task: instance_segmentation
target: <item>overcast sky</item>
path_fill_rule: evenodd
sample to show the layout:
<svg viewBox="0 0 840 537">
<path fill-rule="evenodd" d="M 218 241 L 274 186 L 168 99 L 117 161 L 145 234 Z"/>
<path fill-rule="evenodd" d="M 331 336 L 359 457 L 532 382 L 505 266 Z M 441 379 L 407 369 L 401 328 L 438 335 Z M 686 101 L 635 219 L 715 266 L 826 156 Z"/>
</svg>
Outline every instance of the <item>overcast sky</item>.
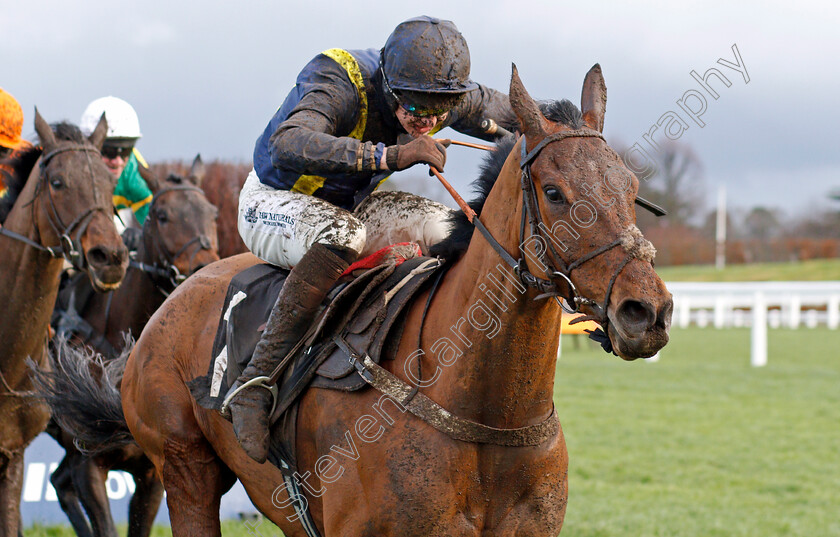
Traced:
<svg viewBox="0 0 840 537">
<path fill-rule="evenodd" d="M 765 205 L 798 211 L 830 205 L 825 193 L 840 186 L 840 155 L 835 127 L 840 120 L 839 5 L 829 2 L 754 1 L 738 2 L 636 2 L 482 1 L 370 2 L 188 1 L 53 0 L 24 2 L 0 0 L 1 85 L 22 103 L 26 119 L 24 134 L 32 137 L 34 105 L 48 121 L 67 119 L 77 124 L 86 105 L 95 98 L 111 94 L 127 100 L 138 110 L 143 136 L 137 146 L 149 161 L 188 159 L 200 152 L 204 158 L 249 161 L 255 140 L 294 83 L 297 73 L 314 55 L 327 48 L 380 48 L 398 22 L 423 13 L 455 21 L 470 45 L 473 79 L 506 92 L 513 61 L 530 93 L 536 98 L 568 98 L 578 105 L 582 80 L 592 63 L 601 63 L 609 92 L 605 133 L 609 141 L 633 145 L 669 110 L 681 114 L 688 127 L 679 140 L 692 146 L 704 165 L 704 181 L 711 198 L 720 183 L 727 186 L 731 202 L 742 206 Z M 711 81 L 720 98 L 707 100 L 701 129 L 675 103 L 687 90 L 702 90 L 689 71 L 704 73 L 715 66 L 732 82 L 730 87 Z M 448 178 L 465 193 L 478 163 L 477 151 L 452 147 L 446 169 Z M 735 63 L 732 45 L 736 44 L 749 78 L 716 62 L 719 58 Z"/>
</svg>

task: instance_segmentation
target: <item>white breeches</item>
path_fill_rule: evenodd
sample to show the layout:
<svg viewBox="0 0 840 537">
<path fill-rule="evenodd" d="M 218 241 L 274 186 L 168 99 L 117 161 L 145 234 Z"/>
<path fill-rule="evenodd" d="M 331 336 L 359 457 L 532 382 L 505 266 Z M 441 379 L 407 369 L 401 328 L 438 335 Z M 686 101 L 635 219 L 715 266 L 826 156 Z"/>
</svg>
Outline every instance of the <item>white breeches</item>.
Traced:
<svg viewBox="0 0 840 537">
<path fill-rule="evenodd" d="M 410 241 L 419 243 L 424 250 L 447 237 L 451 228 L 447 220 L 453 211 L 444 205 L 409 193 L 388 191 L 371 193 L 352 213 L 313 196 L 290 191 L 278 190 L 261 183 L 252 169 L 240 193 L 238 227 L 241 237 L 251 252 L 266 262 L 286 268 L 295 266 L 314 243 L 319 243 L 353 249 L 363 257 L 393 243 Z"/>
</svg>

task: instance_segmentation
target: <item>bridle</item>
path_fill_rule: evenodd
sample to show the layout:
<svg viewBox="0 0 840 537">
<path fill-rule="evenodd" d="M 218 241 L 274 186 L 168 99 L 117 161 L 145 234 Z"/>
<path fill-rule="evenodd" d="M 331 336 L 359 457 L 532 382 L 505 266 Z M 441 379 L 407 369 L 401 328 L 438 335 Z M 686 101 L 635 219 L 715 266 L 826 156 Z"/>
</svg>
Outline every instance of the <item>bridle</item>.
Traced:
<svg viewBox="0 0 840 537">
<path fill-rule="evenodd" d="M 623 269 L 637 255 L 631 250 L 620 265 L 615 270 L 607 287 L 603 303 L 599 304 L 596 300 L 582 296 L 571 280 L 572 271 L 598 256 L 626 242 L 622 236 L 608 243 L 572 262 L 565 262 L 554 246 L 552 237 L 547 236 L 548 229 L 542 221 L 534 183 L 531 171 L 531 165 L 540 153 L 548 144 L 570 138 L 590 137 L 605 140 L 600 133 L 587 129 L 577 129 L 552 134 L 545 137 L 529 152 L 525 135 L 521 136 L 521 186 L 523 193 L 523 205 L 519 236 L 521 246 L 525 240 L 526 220 L 532 236 L 537 236 L 546 244 L 551 254 L 545 261 L 545 278 L 540 278 L 529 271 L 522 256 L 517 260 L 505 250 L 480 221 L 477 215 L 472 222 L 494 249 L 513 270 L 523 285 L 535 289 L 541 292 L 533 299 L 538 300 L 553 296 L 567 313 L 578 313 L 583 306 L 589 306 L 594 314 L 585 316 L 587 320 L 591 319 L 606 327 L 609 301 L 616 280 Z M 560 297 L 564 298 L 571 308 L 560 302 Z M 558 282 L 562 282 L 562 286 L 566 292 L 562 292 Z"/>
<path fill-rule="evenodd" d="M 33 208 L 32 222 L 36 222 L 34 211 L 35 207 L 34 203 L 43 190 L 46 190 L 49 204 L 48 220 L 52 229 L 59 237 L 59 244 L 55 246 L 44 246 L 22 235 L 0 226 L 0 234 L 25 243 L 39 250 L 47 253 L 53 258 L 63 258 L 79 271 L 84 271 L 87 266 L 87 260 L 81 245 L 81 238 L 97 212 L 101 212 L 110 218 L 111 205 L 93 207 L 77 216 L 70 224 L 66 225 L 62 221 L 55 204 L 45 171 L 51 160 L 58 154 L 74 151 L 82 152 L 86 154 L 90 184 L 94 191 L 94 199 L 99 199 L 90 158 L 90 153 L 94 153 L 98 156 L 100 151 L 89 145 L 74 144 L 54 149 L 42 157 L 40 162 L 41 176 L 35 195 L 29 203 Z M 72 235 L 75 229 L 75 236 Z"/>
<path fill-rule="evenodd" d="M 212 243 L 208 236 L 200 234 L 187 241 L 176 253 L 172 254 L 163 247 L 163 241 L 157 223 L 153 224 L 157 240 L 154 241 L 154 256 L 155 262 L 150 265 L 131 258 L 129 265 L 148 274 L 152 279 L 159 290 L 166 296 L 176 287 L 186 279 L 190 274 L 182 274 L 173 262 L 189 248 L 197 243 L 198 247 L 190 255 L 189 264 L 191 268 L 195 257 L 201 250 L 208 250 L 212 248 Z M 150 204 L 149 214 L 148 218 L 153 218 L 153 212 L 156 202 L 165 194 L 175 191 L 194 191 L 199 193 L 203 198 L 204 192 L 198 187 L 186 185 L 181 185 L 163 189 L 156 192 Z M 160 283 L 160 278 L 172 286 L 166 289 Z M 144 233 L 144 237 L 152 235 Z"/>
</svg>

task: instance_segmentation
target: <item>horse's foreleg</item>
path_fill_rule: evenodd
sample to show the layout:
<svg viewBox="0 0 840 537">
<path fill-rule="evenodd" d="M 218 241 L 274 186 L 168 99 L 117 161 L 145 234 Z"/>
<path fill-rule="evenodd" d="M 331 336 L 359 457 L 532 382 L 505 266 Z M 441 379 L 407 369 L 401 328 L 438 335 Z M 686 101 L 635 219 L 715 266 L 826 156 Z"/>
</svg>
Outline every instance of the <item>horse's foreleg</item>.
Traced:
<svg viewBox="0 0 840 537">
<path fill-rule="evenodd" d="M 110 506 L 105 486 L 108 472 L 108 468 L 104 468 L 98 465 L 96 460 L 90 457 L 80 456 L 78 463 L 72 468 L 73 482 L 79 495 L 80 500 L 88 515 L 94 535 L 104 537 L 117 537 L 117 531 L 110 510 Z"/>
<path fill-rule="evenodd" d="M 128 537 L 149 537 L 152 527 L 162 499 L 164 490 L 163 485 L 156 476 L 155 469 L 151 462 L 144 457 L 145 461 L 144 466 L 131 472 L 134 478 L 136 489 L 129 506 L 129 520 Z"/>
<path fill-rule="evenodd" d="M 73 465 L 78 464 L 80 453 L 68 451 L 56 469 L 50 477 L 50 481 L 56 493 L 60 507 L 65 513 L 78 537 L 93 537 L 92 531 L 83 510 L 76 490 L 73 483 L 72 472 Z"/>
<path fill-rule="evenodd" d="M 21 534 L 20 504 L 23 480 L 23 450 L 15 451 L 0 450 L 0 537 L 13 537 Z"/>
<path fill-rule="evenodd" d="M 167 495 L 167 500 L 173 537 L 191 537 L 199 535 L 209 537 L 221 537 L 219 511 L 221 496 L 231 485 L 235 478 L 214 452 L 208 442 L 202 437 L 194 437 L 188 440 L 170 436 L 164 441 L 163 454 L 163 480 Z"/>
</svg>

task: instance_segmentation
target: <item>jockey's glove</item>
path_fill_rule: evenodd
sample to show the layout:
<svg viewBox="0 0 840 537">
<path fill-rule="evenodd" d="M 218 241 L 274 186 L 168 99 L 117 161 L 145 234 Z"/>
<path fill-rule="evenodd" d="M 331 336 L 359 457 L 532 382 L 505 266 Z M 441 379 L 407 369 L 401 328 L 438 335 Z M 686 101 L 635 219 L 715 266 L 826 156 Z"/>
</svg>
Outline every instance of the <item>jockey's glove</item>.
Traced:
<svg viewBox="0 0 840 537">
<path fill-rule="evenodd" d="M 386 162 L 389 169 L 393 171 L 400 171 L 419 163 L 425 163 L 435 168 L 439 171 L 443 171 L 446 160 L 446 149 L 450 144 L 449 140 L 437 141 L 429 136 L 424 135 L 416 138 L 407 144 L 388 146 L 386 154 Z"/>
</svg>

